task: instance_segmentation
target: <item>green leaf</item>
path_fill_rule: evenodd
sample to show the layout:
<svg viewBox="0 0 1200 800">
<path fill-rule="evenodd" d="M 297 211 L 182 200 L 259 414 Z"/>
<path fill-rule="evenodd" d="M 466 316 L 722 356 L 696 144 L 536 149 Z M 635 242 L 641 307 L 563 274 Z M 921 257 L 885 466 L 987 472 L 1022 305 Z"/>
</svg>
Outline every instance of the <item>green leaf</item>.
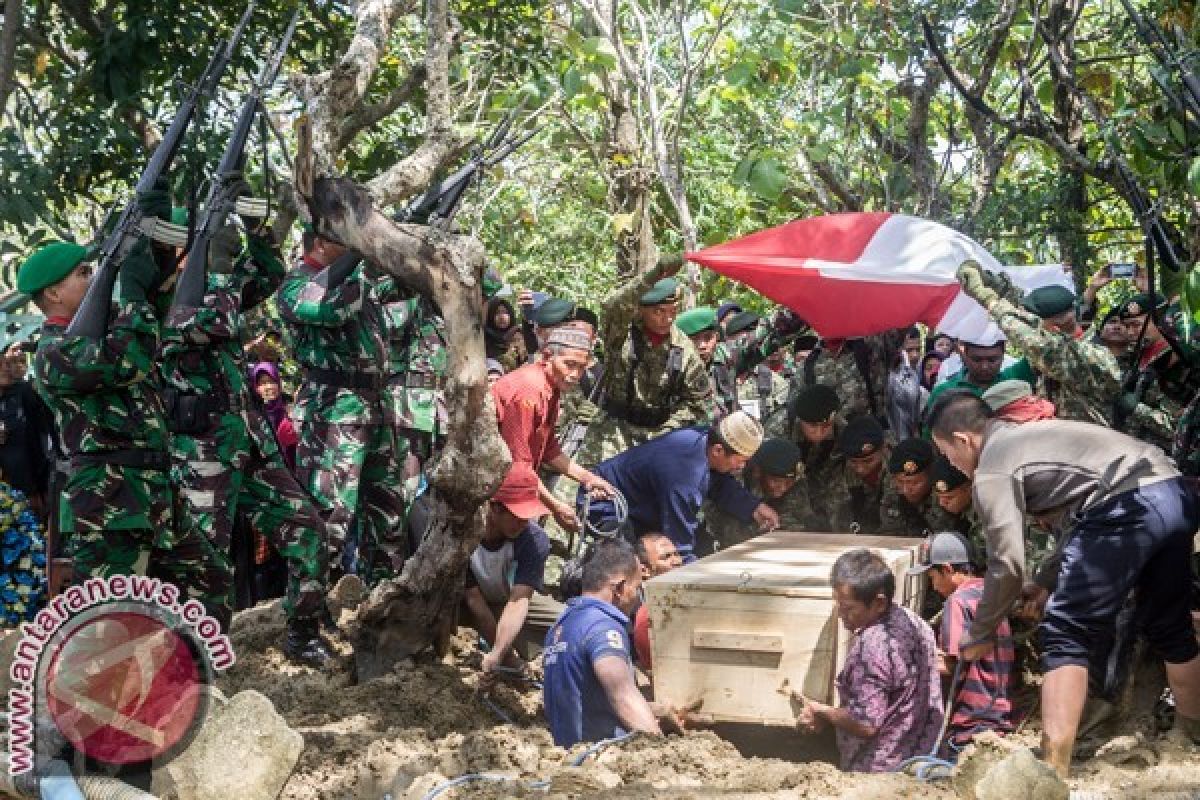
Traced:
<svg viewBox="0 0 1200 800">
<path fill-rule="evenodd" d="M 1168 127 L 1172 135 L 1178 144 L 1185 146 L 1188 144 L 1186 131 L 1178 119 L 1171 117 L 1168 121 Z"/>
<path fill-rule="evenodd" d="M 578 70 L 573 64 L 563 73 L 562 80 L 562 86 L 564 94 L 568 100 L 579 93 L 582 87 L 582 79 Z"/>
<path fill-rule="evenodd" d="M 779 199 L 787 185 L 788 179 L 780 162 L 775 157 L 769 157 L 758 160 L 754 163 L 750 171 L 747 182 L 752 191 L 763 199 L 773 202 Z"/>
<path fill-rule="evenodd" d="M 1187 181 L 1193 195 L 1200 195 L 1200 157 L 1194 158 L 1189 167 L 1187 175 Z"/>
</svg>

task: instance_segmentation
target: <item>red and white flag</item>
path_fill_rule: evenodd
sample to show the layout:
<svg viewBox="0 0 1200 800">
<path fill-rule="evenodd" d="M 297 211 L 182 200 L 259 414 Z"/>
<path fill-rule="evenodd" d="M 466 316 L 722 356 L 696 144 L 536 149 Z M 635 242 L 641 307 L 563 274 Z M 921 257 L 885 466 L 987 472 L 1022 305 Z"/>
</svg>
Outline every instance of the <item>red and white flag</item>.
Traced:
<svg viewBox="0 0 1200 800">
<path fill-rule="evenodd" d="M 918 323 L 967 341 L 986 345 L 1004 338 L 982 307 L 962 292 L 955 273 L 963 260 L 974 259 L 986 270 L 1007 272 L 1025 290 L 1057 283 L 1073 290 L 1071 279 L 1060 265 L 1009 268 L 1001 265 L 986 249 L 972 239 L 948 227 L 922 218 L 882 212 L 834 214 L 799 220 L 686 255 L 689 259 L 753 288 L 765 296 L 795 311 L 825 338 L 860 337 Z"/>
</svg>

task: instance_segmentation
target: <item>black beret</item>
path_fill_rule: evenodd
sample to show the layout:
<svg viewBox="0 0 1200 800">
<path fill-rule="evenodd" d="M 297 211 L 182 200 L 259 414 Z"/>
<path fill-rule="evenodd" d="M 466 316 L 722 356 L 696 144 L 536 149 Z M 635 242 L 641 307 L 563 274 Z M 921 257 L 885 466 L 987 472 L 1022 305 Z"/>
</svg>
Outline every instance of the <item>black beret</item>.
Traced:
<svg viewBox="0 0 1200 800">
<path fill-rule="evenodd" d="M 729 318 L 725 325 L 725 330 L 726 334 L 731 335 L 750 329 L 758 324 L 760 317 L 753 312 L 743 311 L 735 314 Z"/>
<path fill-rule="evenodd" d="M 855 418 L 848 422 L 838 441 L 838 450 L 848 458 L 858 458 L 871 455 L 879 451 L 883 444 L 885 438 L 883 428 L 877 419 L 869 415 L 863 415 Z"/>
<path fill-rule="evenodd" d="M 803 457 L 802 453 L 798 446 L 786 439 L 780 438 L 770 438 L 765 440 L 751 458 L 750 463 L 754 464 L 765 474 L 778 477 L 795 477 L 799 473 L 797 468 Z"/>
<path fill-rule="evenodd" d="M 814 424 L 826 422 L 840 407 L 841 401 L 835 390 L 823 384 L 814 384 L 803 388 L 798 392 L 793 401 L 792 410 L 795 417 L 807 423 Z"/>
<path fill-rule="evenodd" d="M 935 460 L 936 452 L 932 443 L 926 439 L 915 437 L 900 442 L 893 450 L 889 459 L 888 468 L 892 474 L 900 474 L 913 475 L 928 469 Z"/>
<path fill-rule="evenodd" d="M 534 315 L 534 322 L 541 327 L 547 327 L 561 324 L 573 318 L 576 311 L 575 304 L 562 298 L 550 297 L 541 304 Z"/>
<path fill-rule="evenodd" d="M 934 462 L 931 471 L 931 476 L 936 492 L 946 492 L 956 489 L 968 483 L 968 477 L 956 468 L 945 456 L 938 456 Z"/>
<path fill-rule="evenodd" d="M 812 334 L 804 334 L 796 338 L 794 345 L 794 350 L 799 351 L 811 350 L 815 348 L 819 340 L 817 336 Z"/>
<path fill-rule="evenodd" d="M 589 324 L 594 328 L 599 328 L 599 319 L 597 314 L 593 311 L 585 307 L 577 306 L 574 313 L 574 319 Z"/>
<path fill-rule="evenodd" d="M 1121 306 L 1120 313 L 1122 319 L 1134 318 L 1146 314 L 1150 311 L 1150 306 L 1152 301 L 1149 293 L 1140 293 L 1130 298 Z M 1165 308 L 1167 304 L 1166 298 L 1161 294 L 1155 292 L 1154 301 L 1160 307 Z"/>
<path fill-rule="evenodd" d="M 1025 309 L 1043 319 L 1058 315 L 1074 308 L 1076 296 L 1068 289 L 1060 285 L 1051 285 L 1038 288 L 1028 293 L 1022 300 L 1022 304 Z"/>
</svg>

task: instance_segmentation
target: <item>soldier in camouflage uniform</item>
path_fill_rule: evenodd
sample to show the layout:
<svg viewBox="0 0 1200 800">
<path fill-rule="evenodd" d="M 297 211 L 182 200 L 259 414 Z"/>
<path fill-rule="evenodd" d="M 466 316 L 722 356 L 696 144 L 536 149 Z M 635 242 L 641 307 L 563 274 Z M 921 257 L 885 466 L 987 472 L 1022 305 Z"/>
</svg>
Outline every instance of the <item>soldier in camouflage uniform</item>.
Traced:
<svg viewBox="0 0 1200 800">
<path fill-rule="evenodd" d="M 842 417 L 847 420 L 866 414 L 879 417 L 885 411 L 883 392 L 892 355 L 898 350 L 895 346 L 889 346 L 888 336 L 874 336 L 860 339 L 821 341 L 802 363 L 797 363 L 791 391 L 794 397 L 801 386 L 820 384 L 833 388 L 842 399 Z"/>
<path fill-rule="evenodd" d="M 959 269 L 959 278 L 966 293 L 983 305 L 1004 333 L 1008 340 L 1043 377 L 1047 397 L 1054 403 L 1058 417 L 1107 426 L 1113 423 L 1114 401 L 1120 390 L 1122 377 L 1120 365 L 1109 349 L 1084 337 L 1076 338 L 1078 323 L 1075 314 L 1075 296 L 1062 286 L 1042 287 L 1024 295 L 1007 280 L 981 269 L 975 261 L 966 261 Z"/>
<path fill-rule="evenodd" d="M 212 238 L 203 296 L 187 297 L 179 290 L 168 313 L 162 339 L 160 368 L 164 381 L 168 424 L 171 430 L 172 476 L 182 502 L 181 528 L 197 536 L 207 536 L 219 554 L 229 559 L 236 514 L 243 514 L 254 530 L 262 532 L 288 564 L 288 583 L 283 605 L 288 622 L 284 650 L 288 657 L 317 667 L 332 659 L 318 635 L 318 616 L 324 607 L 328 561 L 324 543 L 324 524 L 313 500 L 299 484 L 285 462 L 273 429 L 248 381 L 241 338 L 241 315 L 270 297 L 284 276 L 285 268 L 269 232 L 249 235 L 247 256 L 235 259 L 241 240 L 232 224 Z M 233 609 L 232 581 L 224 598 L 230 615 Z"/>
<path fill-rule="evenodd" d="M 1128 432 L 1132 435 L 1161 447 L 1168 452 L 1172 452 L 1179 423 L 1200 379 L 1196 371 L 1175 352 L 1149 314 L 1152 300 L 1147 293 L 1130 298 L 1122 307 L 1120 312 L 1128 332 L 1135 343 L 1141 340 L 1141 347 L 1134 356 L 1136 363 L 1126 383 L 1120 403 L 1125 408 L 1134 408 L 1129 417 Z M 1166 299 L 1157 294 L 1154 300 L 1160 304 L 1163 325 L 1173 325 L 1177 340 L 1186 346 L 1191 347 L 1181 325 L 1176 325 L 1180 317 L 1177 309 L 1167 308 Z"/>
<path fill-rule="evenodd" d="M 229 625 L 218 597 L 229 581 L 228 562 L 218 556 L 206 537 L 175 529 L 174 492 L 169 479 L 168 434 L 154 368 L 159 329 L 151 300 L 169 268 L 161 269 L 145 239 L 135 244 L 120 267 L 115 311 L 101 340 L 66 333 L 83 299 L 91 272 L 85 247 L 63 242 L 46 245 L 23 263 L 18 274 L 18 290 L 29 293 L 46 318 L 34 362 L 34 385 L 53 413 L 70 469 L 60 504 L 60 527 L 74 565 L 74 583 L 119 574 L 157 577 L 175 584 L 185 595 L 204 604 L 207 612 L 225 626 Z M 171 211 L 165 193 L 157 191 L 138 197 L 146 214 L 166 219 Z"/>
<path fill-rule="evenodd" d="M 880 534 L 906 536 L 926 536 L 929 532 L 954 531 L 965 533 L 963 521 L 955 519 L 938 504 L 933 493 L 933 483 L 930 471 L 936 456 L 936 451 L 932 443 L 925 439 L 914 437 L 901 442 L 892 449 L 887 464 L 891 479 L 886 484 L 880 506 Z"/>
<path fill-rule="evenodd" d="M 754 367 L 750 372 L 739 377 L 738 384 L 738 400 L 742 409 L 746 410 L 761 421 L 768 436 L 786 438 L 789 432 L 787 420 L 787 400 L 790 386 L 788 380 L 764 362 Z"/>
<path fill-rule="evenodd" d="M 444 321 L 429 301 L 420 295 L 402 290 L 393 277 L 382 282 L 379 291 L 383 299 L 387 332 L 389 361 L 387 385 L 384 395 L 384 412 L 386 423 L 393 428 L 398 445 L 406 455 L 405 474 L 405 494 L 410 503 L 415 496 L 420 474 L 426 463 L 438 453 L 447 433 L 448 415 L 445 405 L 444 388 L 448 359 Z"/>
<path fill-rule="evenodd" d="M 985 563 L 987 554 L 986 541 L 980 521 L 974 511 L 971 492 L 972 486 L 968 477 L 956 468 L 943 456 L 939 455 L 930 470 L 934 494 L 937 504 L 952 522 L 950 529 L 965 533 L 981 564 Z"/>
<path fill-rule="evenodd" d="M 369 586 L 398 573 L 407 555 L 406 513 L 403 467 L 394 429 L 386 421 L 383 403 L 388 355 L 383 307 L 363 264 L 341 246 L 305 231 L 303 259 L 285 276 L 277 295 L 278 306 L 304 377 L 292 412 L 298 421 L 297 476 L 327 514 L 326 529 L 332 581 L 337 572 L 352 525 L 358 525 L 357 572 Z"/>
<path fill-rule="evenodd" d="M 672 278 L 665 278 L 648 287 L 652 273 L 628 284 L 606 302 L 607 315 L 603 326 L 602 341 L 607 359 L 602 380 L 603 401 L 600 410 L 585 436 L 577 462 L 587 468 L 678 427 L 708 423 L 714 416 L 712 387 L 705 366 L 689 339 L 673 325 L 678 297 L 678 283 Z"/>
<path fill-rule="evenodd" d="M 723 416 L 739 409 L 735 372 L 729 350 L 721 339 L 721 331 L 716 316 L 716 311 L 712 307 L 701 306 L 682 313 L 675 319 L 675 326 L 690 339 L 697 353 L 707 369 L 711 382 L 717 416 Z"/>
<path fill-rule="evenodd" d="M 844 460 L 843 481 L 834 489 L 839 493 L 831 502 L 836 510 L 834 517 L 834 530 L 875 535 L 881 532 L 881 505 L 889 479 L 884 467 L 891 446 L 878 420 L 868 415 L 857 417 L 846 424 L 837 441 L 837 448 Z"/>
<path fill-rule="evenodd" d="M 813 512 L 804 475 L 801 450 L 788 439 L 773 438 L 765 440 L 748 463 L 743 476 L 743 484 L 746 489 L 776 511 L 779 517 L 779 528 L 788 531 L 821 530 L 818 526 L 821 520 Z M 756 524 L 743 522 L 708 500 L 705 505 L 705 526 L 708 538 L 713 542 L 713 550 L 726 549 L 763 533 Z"/>
<path fill-rule="evenodd" d="M 827 386 L 818 384 L 803 387 L 792 401 L 791 413 L 795 418 L 791 439 L 800 448 L 804 470 L 804 480 L 814 515 L 812 528 L 819 530 L 831 530 L 834 519 L 846 494 L 844 461 L 835 446 L 842 433 L 842 424 L 836 413 L 841 403 L 835 391 Z"/>
</svg>

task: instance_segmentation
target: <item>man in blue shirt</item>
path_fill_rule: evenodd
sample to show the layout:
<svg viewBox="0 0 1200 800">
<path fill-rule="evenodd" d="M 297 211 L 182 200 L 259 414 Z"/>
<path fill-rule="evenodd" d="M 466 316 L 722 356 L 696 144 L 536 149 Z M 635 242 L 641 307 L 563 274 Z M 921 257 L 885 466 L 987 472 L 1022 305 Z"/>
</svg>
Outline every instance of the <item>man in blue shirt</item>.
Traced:
<svg viewBox="0 0 1200 800">
<path fill-rule="evenodd" d="M 628 519 L 633 537 L 652 531 L 662 532 L 674 542 L 685 563 L 695 560 L 695 533 L 698 523 L 697 514 L 706 498 L 712 499 L 719 508 L 744 522 L 754 522 L 763 530 L 772 530 L 780 524 L 777 512 L 748 491 L 731 474 L 743 468 L 764 440 L 762 425 L 747 413 L 739 411 L 728 415 L 713 428 L 684 428 L 661 436 L 600 463 L 594 471 L 622 493 L 628 505 Z M 594 526 L 611 530 L 614 526 L 616 513 L 611 500 L 593 501 L 587 515 Z"/>
<path fill-rule="evenodd" d="M 658 735 L 662 732 L 653 708 L 638 689 L 631 660 L 628 615 L 637 602 L 642 570 L 633 549 L 621 541 L 602 542 L 583 566 L 583 594 L 568 601 L 566 609 L 546 637 L 544 653 L 544 710 L 556 745 L 567 748 L 584 741 L 597 741 L 637 731 Z"/>
</svg>

